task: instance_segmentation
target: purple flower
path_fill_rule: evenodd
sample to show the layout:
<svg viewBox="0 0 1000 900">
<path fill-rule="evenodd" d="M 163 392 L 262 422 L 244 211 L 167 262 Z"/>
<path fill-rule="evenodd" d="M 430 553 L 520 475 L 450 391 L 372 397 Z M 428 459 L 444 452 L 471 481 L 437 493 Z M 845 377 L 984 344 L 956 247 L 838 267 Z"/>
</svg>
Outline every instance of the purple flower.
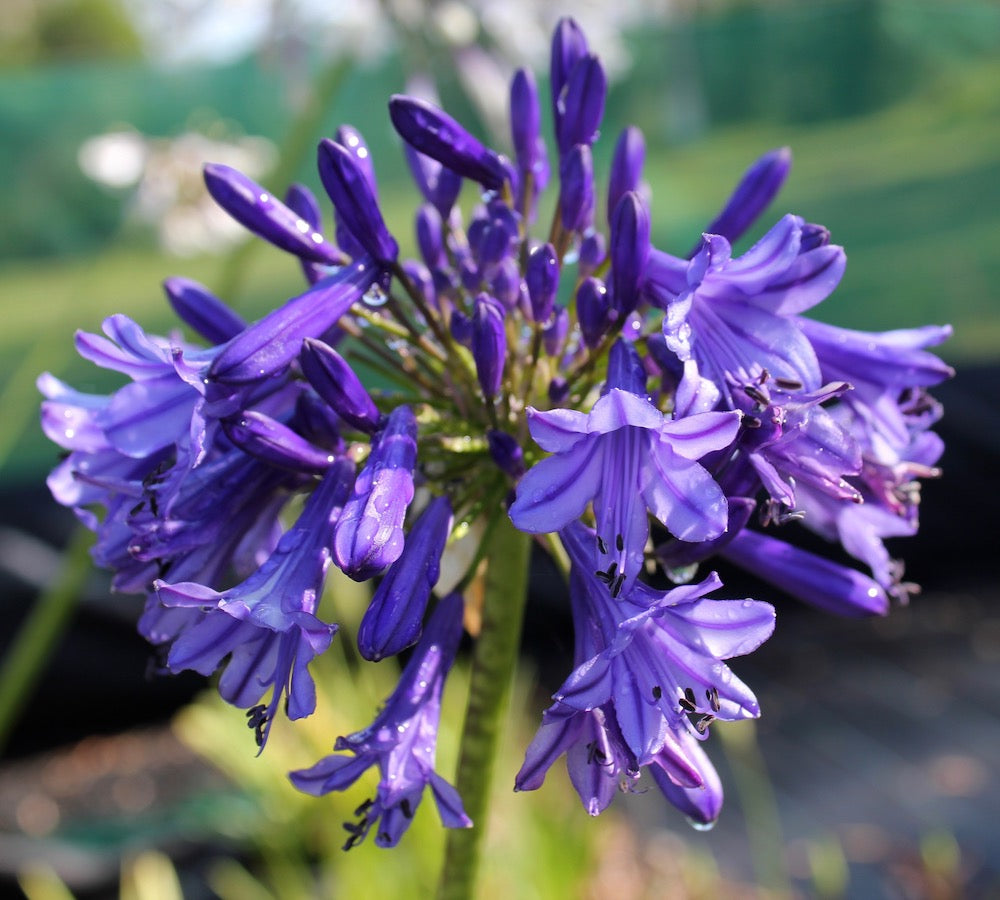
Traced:
<svg viewBox="0 0 1000 900">
<path fill-rule="evenodd" d="M 315 709 L 315 688 L 308 670 L 309 661 L 328 647 L 337 626 L 322 623 L 315 614 L 325 574 L 330 561 L 333 526 L 346 500 L 353 478 L 353 467 L 345 460 L 334 464 L 310 496 L 296 525 L 283 535 L 271 557 L 243 583 L 222 593 L 194 582 L 168 584 L 158 580 L 154 585 L 160 602 L 169 607 L 191 607 L 205 611 L 203 616 L 177 637 L 167 657 L 167 666 L 175 673 L 189 668 L 208 676 L 230 657 L 219 683 L 220 693 L 229 703 L 250 709 L 250 725 L 256 730 L 257 743 L 262 749 L 281 698 L 288 696 L 287 714 L 293 719 L 307 716 Z M 268 688 L 272 691 L 268 706 L 257 705 Z"/>
<path fill-rule="evenodd" d="M 584 712 L 611 702 L 623 737 L 640 765 L 648 763 L 663 747 L 666 728 L 690 727 L 693 733 L 704 734 L 713 718 L 736 720 L 760 715 L 754 694 L 721 661 L 748 653 L 769 637 L 774 628 L 774 610 L 769 604 L 757 601 L 706 600 L 705 595 L 721 587 L 721 580 L 713 573 L 698 585 L 686 585 L 662 593 L 636 581 L 618 597 L 610 596 L 600 568 L 604 560 L 594 533 L 576 522 L 559 533 L 573 565 L 571 591 L 581 599 L 589 622 L 601 635 L 599 652 L 578 666 L 553 697 L 557 701 Z M 697 713 L 699 717 L 691 723 L 686 716 Z"/>
<path fill-rule="evenodd" d="M 677 537 L 689 541 L 711 540 L 727 528 L 726 498 L 710 474 L 695 460 L 731 444 L 739 427 L 739 412 L 708 412 L 670 421 L 643 396 L 612 386 L 588 414 L 564 408 L 547 412 L 528 409 L 530 433 L 538 445 L 553 455 L 534 466 L 521 480 L 509 517 L 520 530 L 536 533 L 557 531 L 581 516 L 588 502 L 593 501 L 606 585 L 614 597 L 629 590 L 643 565 L 644 549 L 649 535 L 648 510 Z M 615 347 L 628 347 L 621 341 Z"/>
<path fill-rule="evenodd" d="M 682 359 L 697 359 L 699 370 L 728 396 L 730 381 L 749 383 L 766 370 L 774 377 L 802 384 L 809 391 L 821 387 L 819 366 L 812 346 L 793 316 L 824 300 L 838 283 L 846 265 L 842 249 L 831 244 L 802 252 L 803 219 L 789 215 L 780 220 L 760 241 L 738 259 L 731 259 L 729 242 L 719 235 L 706 235 L 698 252 L 688 263 L 653 249 L 646 267 L 646 293 L 666 309 L 663 328 L 669 348 Z"/>
<path fill-rule="evenodd" d="M 401 405 L 389 414 L 381 431 L 372 438 L 372 448 L 367 463 L 355 482 L 354 489 L 337 524 L 334 545 L 335 558 L 339 567 L 354 580 L 363 581 L 379 573 L 398 559 L 405 543 L 402 528 L 406 512 L 414 493 L 413 476 L 417 452 L 417 424 L 409 406 Z"/>
<path fill-rule="evenodd" d="M 451 529 L 452 513 L 449 501 L 444 497 L 434 497 L 412 526 L 400 557 L 392 564 L 377 589 L 360 625 L 357 644 L 365 659 L 377 661 L 400 652 L 419 640 L 424 612 L 439 575 L 440 560 Z"/>
<path fill-rule="evenodd" d="M 537 197 L 547 186 L 550 174 L 545 144 L 540 132 L 540 113 L 537 89 L 534 77 L 528 69 L 518 69 L 512 81 L 510 91 L 511 132 L 515 155 L 515 163 L 519 179 L 519 194 L 517 209 L 530 220 L 534 219 Z"/>
<path fill-rule="evenodd" d="M 358 823 L 344 823 L 349 835 L 344 850 L 361 842 L 374 827 L 378 847 L 394 847 L 408 828 L 428 785 L 431 789 L 443 824 L 451 829 L 472 827 L 457 791 L 434 770 L 442 689 L 462 634 L 462 599 L 454 593 L 440 601 L 396 688 L 373 723 L 364 730 L 336 740 L 336 754 L 328 756 L 309 769 L 292 772 L 289 777 L 298 789 L 317 796 L 351 786 L 371 765 L 377 765 L 381 776 L 374 798 L 357 808 Z"/>
</svg>

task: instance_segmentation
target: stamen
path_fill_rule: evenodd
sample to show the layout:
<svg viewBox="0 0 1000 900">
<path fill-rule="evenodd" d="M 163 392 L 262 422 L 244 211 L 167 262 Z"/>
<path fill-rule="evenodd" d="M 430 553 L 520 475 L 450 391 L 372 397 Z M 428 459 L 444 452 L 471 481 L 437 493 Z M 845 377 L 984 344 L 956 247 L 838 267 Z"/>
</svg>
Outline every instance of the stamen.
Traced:
<svg viewBox="0 0 1000 900">
<path fill-rule="evenodd" d="M 715 712 L 719 712 L 721 707 L 718 689 L 714 686 L 712 686 L 706 690 L 706 696 L 713 711 Z"/>
<path fill-rule="evenodd" d="M 658 685 L 654 685 L 652 689 L 652 693 L 654 700 L 659 701 L 662 697 L 662 688 Z"/>
<path fill-rule="evenodd" d="M 607 546 L 599 534 L 596 539 L 598 548 L 601 554 L 607 554 Z"/>
<path fill-rule="evenodd" d="M 611 590 L 611 594 L 613 598 L 617 598 L 621 592 L 625 578 L 625 573 L 623 572 L 618 577 L 614 585 Z"/>
<path fill-rule="evenodd" d="M 620 533 L 616 535 L 616 548 L 618 552 L 624 552 L 624 542 L 623 535 Z"/>
<path fill-rule="evenodd" d="M 802 382 L 789 378 L 779 377 L 775 379 L 775 385 L 783 390 L 790 391 L 800 391 L 803 387 Z"/>
<path fill-rule="evenodd" d="M 248 720 L 247 726 L 255 731 L 255 739 L 258 747 L 263 746 L 265 734 L 265 727 L 268 721 L 267 711 L 267 707 L 262 704 L 250 708 L 245 712 Z"/>
<path fill-rule="evenodd" d="M 691 688 L 686 688 L 683 696 L 679 698 L 678 702 L 682 710 L 686 712 L 695 712 L 697 709 L 694 692 Z"/>
<path fill-rule="evenodd" d="M 414 814 L 412 807 L 408 798 L 403 798 L 400 803 L 400 808 L 405 818 L 412 819 Z"/>
<path fill-rule="evenodd" d="M 715 720 L 715 716 L 709 714 L 705 714 L 698 719 L 695 723 L 695 728 L 699 734 L 705 734 L 711 724 Z"/>
</svg>

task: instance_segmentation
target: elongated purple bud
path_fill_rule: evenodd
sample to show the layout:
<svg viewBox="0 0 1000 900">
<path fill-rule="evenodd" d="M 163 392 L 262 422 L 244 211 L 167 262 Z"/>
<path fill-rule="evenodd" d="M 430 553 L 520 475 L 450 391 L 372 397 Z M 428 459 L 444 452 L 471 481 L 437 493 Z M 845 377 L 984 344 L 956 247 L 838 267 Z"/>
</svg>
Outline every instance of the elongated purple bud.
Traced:
<svg viewBox="0 0 1000 900">
<path fill-rule="evenodd" d="M 594 55 L 589 54 L 577 62 L 570 74 L 564 94 L 560 99 L 561 114 L 558 131 L 560 155 L 566 154 L 576 144 L 592 145 L 596 139 L 603 115 L 607 88 L 606 76 L 598 58 Z"/>
<path fill-rule="evenodd" d="M 293 471 L 319 475 L 324 473 L 334 461 L 334 456 L 327 451 L 313 445 L 287 426 L 264 414 L 256 411 L 247 411 L 237 418 L 223 421 L 223 429 L 231 441 L 246 452 L 273 465 Z"/>
<path fill-rule="evenodd" d="M 543 342 L 546 353 L 550 356 L 558 356 L 564 348 L 569 327 L 569 315 L 565 307 L 557 306 L 554 310 L 554 314 L 543 329 Z"/>
<path fill-rule="evenodd" d="M 502 305 L 487 294 L 480 294 L 475 300 L 472 324 L 472 352 L 476 365 L 478 379 L 484 395 L 488 400 L 496 396 L 502 383 L 506 351 L 506 333 L 504 325 L 504 311 Z"/>
<path fill-rule="evenodd" d="M 378 206 L 376 198 L 364 169 L 354 154 L 342 145 L 324 138 L 319 145 L 318 162 L 319 173 L 324 186 L 334 205 L 339 221 L 365 251 L 378 261 L 387 264 L 393 263 L 398 255 L 398 245 L 387 229 Z"/>
<path fill-rule="evenodd" d="M 578 288 L 576 296 L 576 311 L 582 335 L 587 346 L 592 348 L 596 346 L 611 324 L 611 311 L 606 288 L 602 282 L 592 277 L 584 280 Z"/>
<path fill-rule="evenodd" d="M 434 497 L 412 527 L 408 535 L 401 555 L 389 569 L 376 591 L 359 627 L 358 646 L 362 656 L 369 661 L 377 661 L 396 654 L 417 642 L 421 635 L 423 619 L 431 593 L 439 577 L 440 561 L 451 528 L 452 512 L 447 497 Z"/>
<path fill-rule="evenodd" d="M 531 252 L 526 265 L 525 279 L 534 320 L 539 323 L 546 323 L 551 316 L 559 286 L 560 272 L 559 262 L 554 248 L 550 243 L 540 245 Z"/>
<path fill-rule="evenodd" d="M 493 460 L 502 471 L 516 479 L 520 477 L 526 470 L 523 455 L 523 450 L 515 437 L 507 432 L 492 429 L 487 432 L 487 437 L 490 454 Z"/>
<path fill-rule="evenodd" d="M 577 144 L 566 153 L 560 167 L 560 183 L 559 206 L 562 225 L 565 230 L 572 232 L 581 232 L 591 225 L 593 220 L 594 196 L 593 164 L 590 147 L 584 144 Z"/>
<path fill-rule="evenodd" d="M 233 385 L 256 382 L 279 372 L 299 355 L 303 339 L 326 333 L 373 284 L 382 272 L 366 257 L 341 269 L 302 294 L 292 299 L 240 333 L 214 360 L 208 374 L 209 381 Z"/>
<path fill-rule="evenodd" d="M 373 196 L 377 198 L 377 181 L 372 158 L 368 147 L 361 133 L 351 125 L 343 124 L 336 130 L 333 140 L 347 150 L 355 160 L 358 169 L 363 175 Z"/>
<path fill-rule="evenodd" d="M 604 394 L 613 389 L 621 389 L 640 396 L 646 396 L 646 373 L 641 359 L 632 343 L 619 338 L 612 346 L 608 358 L 605 389 Z"/>
<path fill-rule="evenodd" d="M 306 187 L 298 183 L 292 183 L 287 190 L 284 199 L 285 204 L 311 226 L 317 232 L 322 231 L 322 213 L 315 195 Z M 308 282 L 313 285 L 328 273 L 328 265 L 311 262 L 305 259 L 300 259 L 302 270 Z M 347 256 L 341 253 L 343 263 L 348 260 Z"/>
<path fill-rule="evenodd" d="M 418 210 L 415 220 L 415 227 L 417 244 L 422 258 L 427 266 L 432 269 L 442 267 L 447 262 L 444 247 L 441 216 L 435 207 L 429 204 L 423 204 Z"/>
<path fill-rule="evenodd" d="M 507 256 L 497 264 L 489 280 L 489 284 L 492 295 L 501 303 L 506 310 L 513 310 L 518 306 L 524 293 L 520 270 L 516 261 L 513 257 Z"/>
<path fill-rule="evenodd" d="M 461 191 L 462 179 L 460 175 L 444 167 L 436 160 L 419 152 L 408 144 L 404 144 L 404 153 L 415 182 L 425 199 L 435 207 L 443 220 L 447 218 Z"/>
<path fill-rule="evenodd" d="M 464 177 L 470 178 L 489 190 L 499 190 L 507 179 L 507 170 L 499 156 L 487 148 L 442 110 L 425 101 L 404 95 L 394 95 L 389 102 L 390 117 L 394 126 L 403 139 L 418 151 L 438 161 L 447 168 Z"/>
<path fill-rule="evenodd" d="M 402 267 L 404 272 L 416 289 L 424 298 L 431 307 L 440 309 L 437 291 L 431 271 L 422 263 L 416 260 L 405 260 Z"/>
<path fill-rule="evenodd" d="M 626 192 L 639 190 L 642 179 L 642 172 L 646 150 L 644 138 L 641 131 L 632 125 L 622 131 L 617 141 L 612 161 L 608 184 L 607 213 L 610 221 L 620 199 Z"/>
<path fill-rule="evenodd" d="M 591 276 L 603 263 L 607 254 L 606 241 L 601 231 L 591 231 L 586 234 L 580 242 L 578 266 L 578 274 L 581 279 Z"/>
<path fill-rule="evenodd" d="M 556 124 L 556 133 L 559 134 L 560 110 L 560 98 L 574 68 L 579 61 L 588 54 L 589 48 L 585 35 L 573 18 L 565 17 L 559 20 L 553 34 L 550 59 L 550 79 L 552 96 L 553 120 Z"/>
<path fill-rule="evenodd" d="M 611 275 L 611 303 L 622 318 L 634 311 L 638 304 L 650 247 L 650 219 L 644 203 L 635 191 L 627 191 L 620 199 L 612 217 L 610 239 Z"/>
<path fill-rule="evenodd" d="M 340 264 L 346 261 L 338 249 L 327 242 L 316 228 L 255 182 L 235 169 L 221 164 L 207 164 L 204 168 L 204 181 L 213 199 L 235 219 L 250 231 L 281 248 L 300 257 L 316 263 Z"/>
<path fill-rule="evenodd" d="M 792 158 L 790 148 L 784 147 L 769 151 L 751 165 L 745 173 L 722 210 L 706 229 L 706 233 L 721 235 L 733 243 L 746 231 L 771 202 L 782 186 L 791 168 Z"/>
<path fill-rule="evenodd" d="M 234 337 L 246 328 L 246 321 L 202 285 L 192 280 L 177 276 L 165 280 L 163 286 L 169 302 L 174 310 L 181 319 L 212 344 L 221 344 Z"/>
<path fill-rule="evenodd" d="M 847 617 L 885 615 L 889 608 L 889 600 L 884 590 L 872 579 L 862 573 L 760 533 L 745 529 L 719 551 L 722 556 L 772 585 L 809 604 L 828 612 Z"/>
<path fill-rule="evenodd" d="M 453 309 L 450 317 L 449 326 L 452 337 L 459 343 L 467 347 L 471 347 L 472 343 L 473 327 L 472 320 L 462 311 L 458 309 Z"/>
<path fill-rule="evenodd" d="M 317 339 L 308 338 L 303 342 L 300 363 L 303 373 L 315 390 L 343 421 L 366 433 L 372 433 L 379 427 L 382 417 L 370 395 L 352 368 L 337 351 Z"/>
<path fill-rule="evenodd" d="M 403 404 L 389 413 L 382 431 L 372 440 L 372 450 L 337 523 L 334 539 L 334 556 L 339 567 L 354 580 L 363 581 L 379 573 L 398 559 L 404 547 L 403 524 L 408 506 L 414 494 L 413 475 L 417 453 L 417 424 L 411 409 Z"/>
<path fill-rule="evenodd" d="M 522 68 L 517 70 L 511 83 L 510 102 L 511 133 L 517 167 L 521 172 L 533 172 L 536 166 L 539 149 L 540 127 L 540 113 L 536 83 L 533 75 L 529 70 Z"/>
</svg>

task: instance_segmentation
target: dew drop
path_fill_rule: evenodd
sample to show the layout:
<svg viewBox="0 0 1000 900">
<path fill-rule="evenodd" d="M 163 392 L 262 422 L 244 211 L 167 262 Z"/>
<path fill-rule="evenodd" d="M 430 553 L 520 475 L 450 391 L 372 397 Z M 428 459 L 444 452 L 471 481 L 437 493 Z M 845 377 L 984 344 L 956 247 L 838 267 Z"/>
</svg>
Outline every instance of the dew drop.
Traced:
<svg viewBox="0 0 1000 900">
<path fill-rule="evenodd" d="M 715 826 L 717 820 L 713 820 L 709 822 L 701 822 L 688 817 L 687 821 L 694 830 L 701 832 L 707 832 L 712 830 Z"/>
<path fill-rule="evenodd" d="M 388 297 L 384 290 L 379 285 L 375 284 L 368 289 L 363 296 L 363 300 L 365 304 L 371 307 L 381 307 L 387 303 Z"/>
<path fill-rule="evenodd" d="M 270 202 L 270 194 L 264 192 L 259 195 L 259 201 L 266 204 L 266 203 Z"/>
</svg>

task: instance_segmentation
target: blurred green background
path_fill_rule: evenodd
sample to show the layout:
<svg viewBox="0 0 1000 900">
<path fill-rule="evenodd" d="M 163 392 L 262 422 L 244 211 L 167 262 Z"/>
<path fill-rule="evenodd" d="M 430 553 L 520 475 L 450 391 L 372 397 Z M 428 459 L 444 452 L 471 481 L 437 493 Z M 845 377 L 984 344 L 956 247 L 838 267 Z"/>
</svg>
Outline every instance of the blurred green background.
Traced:
<svg viewBox="0 0 1000 900">
<path fill-rule="evenodd" d="M 0 410 L 0 493 L 11 498 L 41 497 L 41 481 L 58 456 L 39 434 L 34 377 L 48 369 L 87 391 L 111 385 L 74 358 L 73 330 L 98 330 L 104 316 L 122 311 L 156 330 L 172 327 L 159 283 L 172 273 L 200 279 L 252 318 L 300 290 L 299 276 L 290 260 L 255 243 L 239 243 L 210 213 L 198 170 L 203 162 L 238 158 L 276 193 L 294 178 L 320 191 L 314 168 L 314 144 L 345 121 L 359 128 L 372 148 L 387 222 L 408 250 L 415 197 L 384 102 L 415 76 L 433 81 L 449 112 L 506 151 L 508 135 L 493 133 L 499 112 L 483 91 L 523 63 L 545 72 L 547 32 L 561 12 L 579 16 L 595 50 L 611 62 L 614 78 L 595 160 L 602 182 L 617 133 L 631 123 L 645 132 L 655 243 L 675 253 L 686 253 L 749 163 L 768 148 L 791 145 L 795 163 L 784 191 L 747 243 L 786 210 L 827 225 L 850 259 L 843 285 L 816 313 L 839 324 L 871 330 L 951 322 L 956 335 L 941 351 L 952 364 L 988 369 L 1000 359 L 1000 251 L 1000 5 L 986 0 L 847 0 L 634 3 L 502 4 L 395 0 L 338 3 L 165 0 L 161 5 L 125 0 L 6 0 L 0 30 L 0 169 L 6 176 L 0 212 Z M 817 839 L 798 850 L 811 891 L 835 896 L 847 886 L 843 845 Z M 948 886 L 959 866 L 950 832 L 929 827 L 913 851 L 917 871 Z M 566 820 L 522 834 L 522 851 L 530 858 L 530 836 L 553 848 L 568 840 L 558 865 L 571 873 L 575 849 L 593 849 L 595 829 Z M 712 856 L 665 839 L 669 852 L 689 862 L 684 896 L 713 896 L 720 884 Z M 761 764 L 751 745 L 733 737 L 734 769 L 745 777 Z M 281 864 L 272 860 L 272 884 L 260 896 L 307 896 L 282 881 Z M 229 896 L 251 896 L 249 884 L 232 868 Z M 622 873 L 593 863 L 594 884 Z M 607 831 L 627 849 L 634 840 L 618 824 Z M 251 790 L 273 804 L 274 783 Z M 778 890 L 785 876 L 756 872 Z M 644 865 L 647 887 L 664 873 Z M 551 895 L 536 872 L 537 896 Z"/>
</svg>

